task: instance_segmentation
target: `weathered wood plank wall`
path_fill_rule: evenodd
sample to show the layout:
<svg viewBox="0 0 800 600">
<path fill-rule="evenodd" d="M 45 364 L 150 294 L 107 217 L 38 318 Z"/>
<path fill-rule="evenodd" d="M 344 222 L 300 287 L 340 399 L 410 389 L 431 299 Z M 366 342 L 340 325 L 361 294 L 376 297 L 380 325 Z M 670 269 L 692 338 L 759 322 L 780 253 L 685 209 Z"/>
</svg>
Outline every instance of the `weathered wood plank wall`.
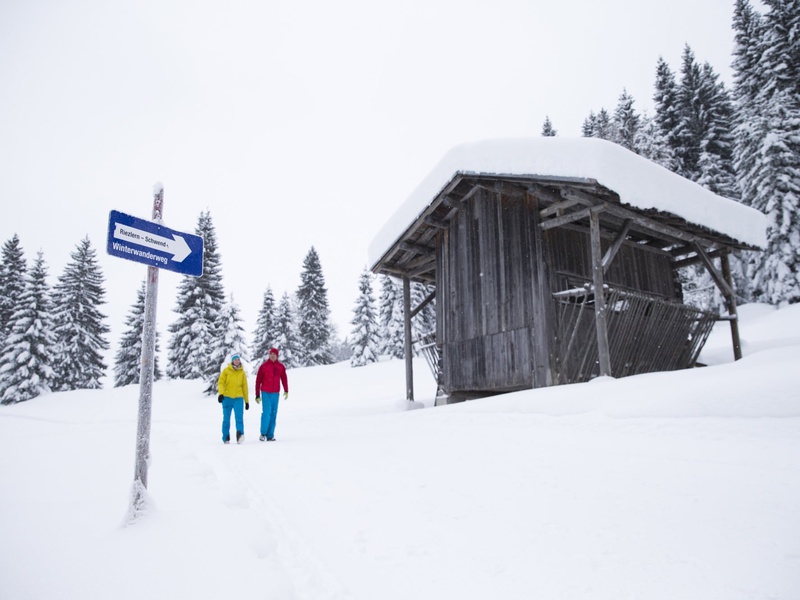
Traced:
<svg viewBox="0 0 800 600">
<path fill-rule="evenodd" d="M 509 197 L 483 190 L 470 197 L 451 222 L 449 229 L 440 234 L 437 252 L 437 288 L 446 294 L 446 301 L 437 302 L 437 324 L 443 345 L 443 382 L 447 391 L 496 390 L 521 389 L 531 386 L 532 374 L 531 344 L 532 336 L 530 325 L 533 311 L 531 258 L 533 254 L 534 228 L 531 211 L 524 195 Z"/>
</svg>

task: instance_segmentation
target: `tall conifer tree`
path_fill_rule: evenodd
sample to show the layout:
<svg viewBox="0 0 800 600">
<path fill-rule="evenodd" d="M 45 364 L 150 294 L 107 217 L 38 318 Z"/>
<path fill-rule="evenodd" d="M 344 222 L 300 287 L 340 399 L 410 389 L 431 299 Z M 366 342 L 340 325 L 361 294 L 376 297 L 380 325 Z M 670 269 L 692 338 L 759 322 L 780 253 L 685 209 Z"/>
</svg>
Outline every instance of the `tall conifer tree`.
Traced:
<svg viewBox="0 0 800 600">
<path fill-rule="evenodd" d="M 331 327 L 329 321 L 330 310 L 328 306 L 327 291 L 320 261 L 316 250 L 312 247 L 304 260 L 301 276 L 301 283 L 297 292 L 298 308 L 298 331 L 302 352 L 301 358 L 303 366 L 323 365 L 333 363 L 330 346 Z"/>
<path fill-rule="evenodd" d="M 50 292 L 47 282 L 47 269 L 40 251 L 27 277 L 26 284 L 20 295 L 16 310 L 10 321 L 11 331 L 4 341 L 0 358 L 0 403 L 7 404 L 20 402 L 32 399 L 43 393 L 49 392 L 54 373 L 51 367 L 51 357 L 55 339 L 52 329 L 52 320 Z"/>
<path fill-rule="evenodd" d="M 745 202 L 765 213 L 768 219 L 766 252 L 753 255 L 749 268 L 755 298 L 772 304 L 795 303 L 800 301 L 800 171 L 800 0 L 763 0 L 768 9 L 764 15 L 760 39 L 756 41 L 761 47 L 751 51 L 761 58 L 754 67 L 761 70 L 761 85 L 756 93 L 754 105 L 757 124 L 752 132 L 759 143 L 753 158 L 752 179 Z M 751 81 L 753 77 L 738 72 L 737 85 Z M 746 97 L 748 89 L 737 92 L 737 98 Z M 738 153 L 741 164 L 748 148 Z M 733 66 L 738 70 L 742 66 L 735 61 Z"/>
<path fill-rule="evenodd" d="M 174 379 L 205 379 L 218 370 L 218 365 L 214 364 L 213 357 L 222 343 L 217 323 L 225 301 L 225 294 L 222 282 L 222 269 L 215 228 L 209 211 L 203 211 L 199 217 L 196 233 L 204 238 L 203 273 L 202 277 L 185 277 L 179 284 L 176 311 L 179 315 L 177 320 L 167 328 L 171 335 L 168 345 L 168 356 L 167 375 Z"/>
<path fill-rule="evenodd" d="M 669 66 L 663 58 L 659 57 L 656 69 L 656 79 L 654 89 L 655 121 L 666 144 L 666 157 L 664 161 L 659 163 L 674 172 L 678 172 L 679 168 L 678 156 L 680 144 L 679 137 L 680 111 L 678 97 L 677 86 L 674 75 Z"/>
<path fill-rule="evenodd" d="M 102 387 L 101 380 L 107 367 L 101 352 L 110 349 L 106 336 L 111 331 L 105 322 L 106 316 L 99 311 L 99 306 L 105 303 L 104 277 L 97 261 L 96 252 L 91 246 L 90 240 L 87 236 L 77 246 L 53 290 L 53 305 L 55 344 L 53 366 L 55 373 L 54 390 L 61 391 L 80 389 L 98 389 Z"/>
<path fill-rule="evenodd" d="M 25 287 L 26 263 L 18 235 L 14 234 L 3 246 L 0 261 L 0 343 L 9 332 L 10 334 L 12 317 L 16 310 L 19 299 Z"/>
</svg>

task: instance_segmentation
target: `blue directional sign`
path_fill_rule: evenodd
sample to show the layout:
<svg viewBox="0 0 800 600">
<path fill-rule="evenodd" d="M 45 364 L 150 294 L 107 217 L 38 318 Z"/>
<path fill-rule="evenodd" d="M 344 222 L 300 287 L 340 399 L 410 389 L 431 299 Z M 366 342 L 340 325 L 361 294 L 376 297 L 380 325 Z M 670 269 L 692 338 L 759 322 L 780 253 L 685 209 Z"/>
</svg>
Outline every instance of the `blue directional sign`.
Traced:
<svg viewBox="0 0 800 600">
<path fill-rule="evenodd" d="M 202 276 L 203 266 L 203 237 L 173 230 L 149 220 L 142 219 L 112 210 L 110 213 L 107 244 L 107 253 L 114 256 L 196 277 Z"/>
</svg>

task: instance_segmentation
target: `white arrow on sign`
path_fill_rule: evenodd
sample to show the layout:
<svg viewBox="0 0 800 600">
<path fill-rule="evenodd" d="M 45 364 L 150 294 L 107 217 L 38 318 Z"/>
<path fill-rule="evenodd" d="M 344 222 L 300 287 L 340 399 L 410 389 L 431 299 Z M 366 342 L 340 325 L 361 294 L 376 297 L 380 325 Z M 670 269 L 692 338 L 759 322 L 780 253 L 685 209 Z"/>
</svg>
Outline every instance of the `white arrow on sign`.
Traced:
<svg viewBox="0 0 800 600">
<path fill-rule="evenodd" d="M 174 235 L 170 238 L 161 236 L 132 227 L 116 223 L 114 233 L 114 238 L 142 246 L 168 253 L 173 255 L 172 261 L 177 262 L 181 262 L 191 253 L 191 249 L 182 236 Z"/>
</svg>

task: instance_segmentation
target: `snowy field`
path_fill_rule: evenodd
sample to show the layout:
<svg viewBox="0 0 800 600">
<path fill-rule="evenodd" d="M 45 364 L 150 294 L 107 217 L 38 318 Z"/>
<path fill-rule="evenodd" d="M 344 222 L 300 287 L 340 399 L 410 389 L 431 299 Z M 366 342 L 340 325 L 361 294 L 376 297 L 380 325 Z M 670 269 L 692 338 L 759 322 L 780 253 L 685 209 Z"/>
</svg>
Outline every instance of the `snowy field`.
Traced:
<svg viewBox="0 0 800 600">
<path fill-rule="evenodd" d="M 415 361 L 417 411 L 405 404 L 403 363 L 395 360 L 355 369 L 346 364 L 290 370 L 290 400 L 281 403 L 275 443 L 258 442 L 259 405 L 245 413 L 246 444 L 221 444 L 219 403 L 201 393 L 201 382 L 157 382 L 154 392 L 150 476 L 151 511 L 133 525 L 124 526 L 133 474 L 139 387 L 50 394 L 0 411 L 0 595 L 5 600 L 169 599 L 376 600 L 442 599 L 709 600 L 797 600 L 800 590 L 800 304 L 780 310 L 750 304 L 740 308 L 745 359 L 733 364 L 728 325 L 719 324 L 701 357 L 710 367 L 516 393 L 433 409 L 434 382 L 423 360 Z"/>
</svg>

